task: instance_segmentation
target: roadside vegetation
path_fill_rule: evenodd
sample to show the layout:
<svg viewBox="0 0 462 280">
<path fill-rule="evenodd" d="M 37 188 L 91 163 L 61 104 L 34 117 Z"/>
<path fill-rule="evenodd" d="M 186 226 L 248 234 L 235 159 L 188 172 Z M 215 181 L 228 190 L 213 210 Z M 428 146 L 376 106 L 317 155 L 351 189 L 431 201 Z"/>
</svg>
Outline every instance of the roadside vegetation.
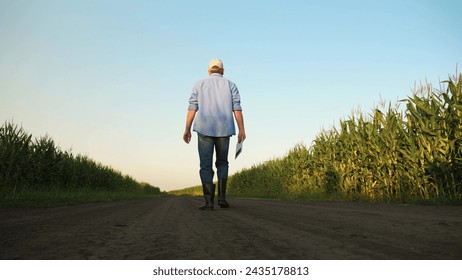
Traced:
<svg viewBox="0 0 462 280">
<path fill-rule="evenodd" d="M 293 148 L 285 158 L 271 160 L 234 174 L 231 181 L 233 194 L 269 197 L 291 196 L 296 198 L 313 197 L 378 200 L 383 201 L 420 201 L 447 202 L 460 201 L 462 197 L 462 75 L 456 75 L 443 82 L 440 89 L 433 88 L 431 84 L 427 83 L 415 88 L 412 95 L 395 105 L 377 107 L 369 114 L 355 112 L 348 119 L 340 121 L 338 126 L 320 133 L 309 147 L 299 145 Z M 400 109 L 403 104 L 405 109 Z"/>
<path fill-rule="evenodd" d="M 400 101 L 396 105 L 384 104 L 375 108 L 368 115 L 358 110 L 331 129 L 320 132 L 310 146 L 297 145 L 285 157 L 270 160 L 240 171 L 231 176 L 229 183 L 229 194 L 233 196 L 276 198 L 334 200 L 354 200 L 441 203 L 460 203 L 462 199 L 462 75 L 456 75 L 443 82 L 438 90 L 428 83 L 422 84 L 414 89 L 412 95 Z"/>
<path fill-rule="evenodd" d="M 140 183 L 129 176 L 124 175 L 110 167 L 98 163 L 86 156 L 74 155 L 69 151 L 62 151 L 49 136 L 42 137 L 33 139 L 23 128 L 11 122 L 5 122 L 0 128 L 0 207 L 20 207 L 51 206 L 63 204 L 133 198 L 156 196 L 160 195 L 160 189 L 145 183 Z"/>
<path fill-rule="evenodd" d="M 202 196 L 203 194 L 202 186 L 198 185 L 200 186 L 195 186 L 189 187 L 184 189 L 176 190 L 169 191 L 169 194 L 176 195 L 196 196 Z"/>
</svg>

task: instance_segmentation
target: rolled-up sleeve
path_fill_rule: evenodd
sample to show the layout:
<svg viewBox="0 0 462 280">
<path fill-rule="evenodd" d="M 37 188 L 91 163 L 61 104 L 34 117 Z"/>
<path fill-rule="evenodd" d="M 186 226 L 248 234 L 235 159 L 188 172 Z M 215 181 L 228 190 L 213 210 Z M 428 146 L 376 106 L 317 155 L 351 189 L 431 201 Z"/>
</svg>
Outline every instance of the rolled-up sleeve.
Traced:
<svg viewBox="0 0 462 280">
<path fill-rule="evenodd" d="M 198 103 L 198 94 L 196 88 L 194 87 L 192 91 L 192 93 L 190 97 L 189 102 L 188 110 L 193 110 L 198 111 L 199 108 Z"/>
<path fill-rule="evenodd" d="M 231 91 L 233 107 L 233 111 L 242 111 L 242 110 L 239 91 L 237 87 L 234 83 L 230 82 L 229 83 L 230 91 Z"/>
</svg>

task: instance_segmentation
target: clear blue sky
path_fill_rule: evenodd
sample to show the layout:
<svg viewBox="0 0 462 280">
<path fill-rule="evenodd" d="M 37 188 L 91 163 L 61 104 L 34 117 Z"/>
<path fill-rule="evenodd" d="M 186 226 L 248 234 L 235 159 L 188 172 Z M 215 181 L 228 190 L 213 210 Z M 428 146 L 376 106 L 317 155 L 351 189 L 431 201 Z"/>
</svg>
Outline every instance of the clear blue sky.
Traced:
<svg viewBox="0 0 462 280">
<path fill-rule="evenodd" d="M 381 100 L 394 102 L 411 94 L 414 84 L 426 79 L 438 88 L 438 82 L 462 67 L 462 16 L 462 1 L 289 1 L 164 1 L 132 0 L 128 1 L 0 0 L 0 121 L 13 121 L 37 137 L 49 134 L 62 149 L 82 154 L 142 181 L 148 182 L 165 190 L 176 189 L 200 184 L 198 171 L 197 136 L 188 146 L 182 140 L 189 96 L 193 83 L 207 75 L 207 66 L 210 59 L 217 57 L 223 59 L 226 77 L 238 85 L 241 95 L 247 135 L 243 153 L 237 160 L 230 156 L 230 173 L 286 154 L 297 142 L 309 145 L 322 128 L 328 129 L 359 107 L 367 113 Z"/>
</svg>

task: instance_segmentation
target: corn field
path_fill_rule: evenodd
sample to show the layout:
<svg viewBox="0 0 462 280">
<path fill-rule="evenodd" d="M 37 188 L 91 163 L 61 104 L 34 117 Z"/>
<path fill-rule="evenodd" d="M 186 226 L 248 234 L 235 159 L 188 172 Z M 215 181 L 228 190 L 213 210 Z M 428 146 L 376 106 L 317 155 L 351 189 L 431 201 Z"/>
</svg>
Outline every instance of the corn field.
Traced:
<svg viewBox="0 0 462 280">
<path fill-rule="evenodd" d="M 421 85 L 413 90 L 412 96 L 400 101 L 394 107 L 390 104 L 376 107 L 370 115 L 359 112 L 353 113 L 348 119 L 340 121 L 338 126 L 326 131 L 322 131 L 315 139 L 310 147 L 299 145 L 292 149 L 285 158 L 271 160 L 241 171 L 232 176 L 230 186 L 230 193 L 277 197 L 286 195 L 303 197 L 315 194 L 333 195 L 349 198 L 361 197 L 373 200 L 428 200 L 451 201 L 462 199 L 462 75 L 456 75 L 443 82 L 441 89 L 435 89 L 428 83 Z"/>
<path fill-rule="evenodd" d="M 23 128 L 10 122 L 5 122 L 0 128 L 0 194 L 13 193 L 19 189 L 38 190 L 47 190 L 55 188 L 64 189 L 81 189 L 138 191 L 142 189 L 149 193 L 160 193 L 160 189 L 145 183 L 139 183 L 132 178 L 117 171 L 94 161 L 86 156 L 78 155 L 74 156 L 71 152 L 61 150 L 50 137 L 46 136 L 36 139 L 32 139 L 32 135 L 28 134 Z"/>
</svg>

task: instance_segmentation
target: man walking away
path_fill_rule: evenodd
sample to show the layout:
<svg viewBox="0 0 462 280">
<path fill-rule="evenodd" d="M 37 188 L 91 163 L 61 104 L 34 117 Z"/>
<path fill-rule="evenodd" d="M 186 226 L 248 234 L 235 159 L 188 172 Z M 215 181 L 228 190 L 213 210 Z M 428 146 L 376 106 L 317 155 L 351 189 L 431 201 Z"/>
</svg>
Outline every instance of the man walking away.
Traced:
<svg viewBox="0 0 462 280">
<path fill-rule="evenodd" d="M 201 210 L 213 210 L 214 206 L 215 186 L 213 183 L 214 172 L 212 167 L 214 149 L 216 153 L 216 158 L 215 165 L 217 170 L 218 184 L 218 205 L 222 208 L 229 208 L 230 206 L 226 200 L 226 188 L 228 176 L 228 154 L 230 137 L 236 134 L 234 120 L 235 119 L 239 129 L 238 136 L 238 143 L 242 142 L 246 137 L 239 92 L 237 86 L 232 82 L 223 77 L 224 71 L 223 64 L 220 59 L 212 59 L 209 64 L 208 72 L 209 76 L 199 81 L 194 85 L 189 102 L 185 131 L 183 135 L 183 140 L 188 144 L 191 139 L 191 127 L 194 120 L 194 125 L 193 129 L 198 135 L 198 149 L 200 161 L 200 176 L 202 184 L 205 201 L 205 205 L 199 208 Z"/>
</svg>

